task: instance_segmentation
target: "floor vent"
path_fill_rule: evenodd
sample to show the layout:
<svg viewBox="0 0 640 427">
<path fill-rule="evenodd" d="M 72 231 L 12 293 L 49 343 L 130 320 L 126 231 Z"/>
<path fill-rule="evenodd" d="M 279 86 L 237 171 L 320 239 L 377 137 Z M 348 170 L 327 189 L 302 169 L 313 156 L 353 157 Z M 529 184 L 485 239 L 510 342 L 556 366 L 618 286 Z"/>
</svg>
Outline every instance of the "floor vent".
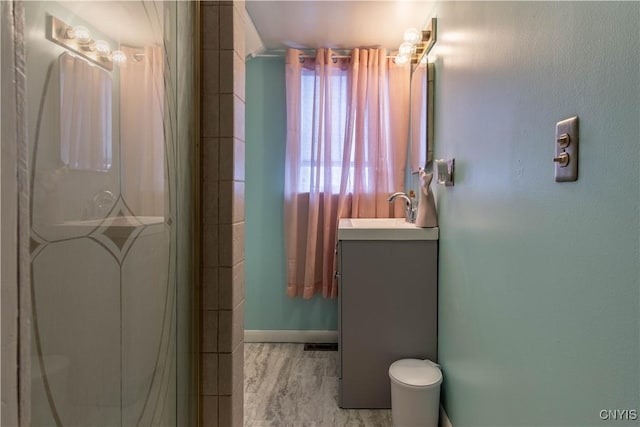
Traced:
<svg viewBox="0 0 640 427">
<path fill-rule="evenodd" d="M 338 344 L 336 343 L 306 343 L 304 346 L 304 351 L 337 351 L 338 349 Z"/>
</svg>

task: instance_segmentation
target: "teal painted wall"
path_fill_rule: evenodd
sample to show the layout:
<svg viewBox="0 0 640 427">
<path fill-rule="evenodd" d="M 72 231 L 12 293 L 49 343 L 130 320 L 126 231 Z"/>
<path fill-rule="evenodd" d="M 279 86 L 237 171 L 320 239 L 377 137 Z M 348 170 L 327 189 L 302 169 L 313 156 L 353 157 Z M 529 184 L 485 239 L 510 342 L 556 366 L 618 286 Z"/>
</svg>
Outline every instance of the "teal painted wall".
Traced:
<svg viewBox="0 0 640 427">
<path fill-rule="evenodd" d="M 245 205 L 246 215 L 245 260 L 245 330 L 337 330 L 337 301 L 316 297 L 309 300 L 289 298 L 286 294 L 286 280 L 284 244 L 283 203 L 286 124 L 284 64 L 284 58 L 254 58 L 246 62 L 246 184 Z"/>
<path fill-rule="evenodd" d="M 436 45 L 436 158 L 456 158 L 456 187 L 436 188 L 441 226 L 439 276 L 439 360 L 444 369 L 443 403 L 454 426 L 569 426 L 638 425 L 638 421 L 601 421 L 600 409 L 640 409 L 639 372 L 640 156 L 640 3 L 500 2 L 441 2 L 434 7 L 438 22 L 438 41 Z M 573 183 L 554 183 L 553 170 L 555 122 L 576 115 L 580 118 L 580 179 Z"/>
</svg>

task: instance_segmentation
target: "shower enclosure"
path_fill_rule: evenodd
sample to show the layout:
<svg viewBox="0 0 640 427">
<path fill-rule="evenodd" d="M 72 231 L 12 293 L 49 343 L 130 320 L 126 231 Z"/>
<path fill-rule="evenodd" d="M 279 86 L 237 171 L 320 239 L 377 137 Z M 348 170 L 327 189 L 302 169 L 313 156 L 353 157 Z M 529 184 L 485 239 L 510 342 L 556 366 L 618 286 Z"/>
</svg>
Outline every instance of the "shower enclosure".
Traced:
<svg viewBox="0 0 640 427">
<path fill-rule="evenodd" d="M 19 208 L 18 227 L 26 232 L 20 244 L 29 248 L 18 257 L 22 271 L 18 289 L 29 298 L 20 305 L 22 327 L 29 320 L 28 334 L 20 335 L 21 375 L 21 424 L 36 426 L 162 426 L 195 425 L 196 404 L 194 343 L 195 279 L 193 235 L 194 219 L 195 110 L 194 71 L 196 6 L 194 2 L 172 1 L 30 1 L 16 4 L 16 18 L 25 24 L 16 26 L 16 39 L 25 43 L 16 51 L 16 68 L 24 59 L 24 90 L 18 96 L 27 130 L 21 143 L 28 160 L 19 166 L 28 203 Z"/>
</svg>

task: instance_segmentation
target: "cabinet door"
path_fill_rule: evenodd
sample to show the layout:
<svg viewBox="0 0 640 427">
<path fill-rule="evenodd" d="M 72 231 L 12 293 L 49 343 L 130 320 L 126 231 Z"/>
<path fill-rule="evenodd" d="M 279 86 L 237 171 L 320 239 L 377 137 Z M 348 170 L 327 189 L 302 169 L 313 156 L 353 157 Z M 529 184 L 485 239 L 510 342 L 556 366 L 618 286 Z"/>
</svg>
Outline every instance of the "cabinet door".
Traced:
<svg viewBox="0 0 640 427">
<path fill-rule="evenodd" d="M 342 329 L 341 325 L 342 321 L 342 294 L 341 287 L 342 289 L 341 256 L 341 242 L 338 242 L 336 246 L 336 258 L 337 262 L 336 271 L 336 275 L 338 290 L 338 373 L 339 385 L 342 377 Z M 341 391 L 342 387 L 339 386 L 338 395 L 338 402 L 341 403 Z"/>
<path fill-rule="evenodd" d="M 341 331 L 340 335 L 342 371 L 342 408 L 390 408 L 390 382 L 387 369 L 394 361 L 405 358 L 416 358 L 436 360 L 437 308 L 437 241 L 341 241 Z"/>
</svg>

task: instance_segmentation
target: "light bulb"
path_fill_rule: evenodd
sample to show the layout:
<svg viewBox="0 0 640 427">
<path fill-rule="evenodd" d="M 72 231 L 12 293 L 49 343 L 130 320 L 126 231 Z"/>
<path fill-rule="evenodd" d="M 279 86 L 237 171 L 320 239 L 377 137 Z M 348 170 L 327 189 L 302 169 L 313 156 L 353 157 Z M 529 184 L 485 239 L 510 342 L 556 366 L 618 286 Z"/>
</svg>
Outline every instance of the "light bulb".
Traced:
<svg viewBox="0 0 640 427">
<path fill-rule="evenodd" d="M 422 32 L 415 28 L 410 28 L 404 31 L 404 41 L 410 43 L 414 45 L 422 41 Z"/>
<path fill-rule="evenodd" d="M 400 54 L 395 57 L 395 63 L 399 65 L 405 64 L 409 62 L 410 58 L 409 54 Z"/>
<path fill-rule="evenodd" d="M 109 44 L 106 41 L 102 40 L 98 40 L 94 43 L 93 47 L 96 52 L 100 55 L 104 56 L 108 55 L 111 51 Z"/>
<path fill-rule="evenodd" d="M 405 42 L 399 46 L 399 47 L 398 51 L 399 55 L 409 55 L 411 54 L 413 49 L 413 45 L 411 43 Z"/>
<path fill-rule="evenodd" d="M 77 43 L 85 44 L 90 42 L 91 40 L 91 36 L 89 31 L 86 27 L 82 26 L 76 26 L 71 29 L 69 36 L 75 39 L 79 42 Z"/>
<path fill-rule="evenodd" d="M 127 57 L 125 53 L 121 50 L 116 50 L 112 52 L 112 61 L 115 63 L 122 64 L 126 62 L 127 61 Z"/>
</svg>

